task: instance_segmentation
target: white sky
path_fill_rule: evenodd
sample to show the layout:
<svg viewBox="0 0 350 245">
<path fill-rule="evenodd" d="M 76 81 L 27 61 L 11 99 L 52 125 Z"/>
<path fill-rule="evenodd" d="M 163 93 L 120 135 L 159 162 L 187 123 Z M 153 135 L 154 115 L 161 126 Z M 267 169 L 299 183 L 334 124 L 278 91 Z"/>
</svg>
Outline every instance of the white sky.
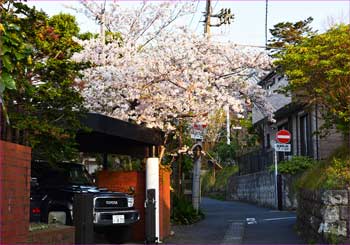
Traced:
<svg viewBox="0 0 350 245">
<path fill-rule="evenodd" d="M 252 45 L 259 45 L 263 46 L 265 42 L 265 0 L 258 0 L 254 1 L 250 0 L 212 0 L 213 12 L 214 14 L 219 12 L 221 8 L 231 8 L 231 11 L 235 14 L 235 18 L 233 22 L 230 26 L 226 25 L 219 27 L 212 27 L 212 33 L 214 37 L 223 40 L 229 40 L 239 44 Z M 321 1 L 317 0 L 309 1 L 297 0 L 269 0 L 268 17 L 268 28 L 272 28 L 274 24 L 284 21 L 288 21 L 293 22 L 305 19 L 310 16 L 314 17 L 313 28 L 322 32 L 334 21 L 349 23 L 350 0 L 325 0 Z M 78 1 L 52 1 L 28 0 L 27 4 L 31 6 L 35 5 L 39 9 L 41 9 L 51 16 L 60 12 L 67 12 L 75 15 L 82 32 L 90 31 L 91 32 L 98 32 L 99 28 L 93 21 L 88 19 L 84 16 L 64 7 L 64 5 L 80 6 Z M 202 14 L 205 10 L 205 1 L 199 1 L 196 13 L 183 18 L 181 22 L 188 25 L 194 30 L 199 33 L 203 33 L 203 23 L 198 22 L 204 19 Z M 135 1 L 117 1 L 123 6 L 134 5 L 139 3 Z"/>
</svg>

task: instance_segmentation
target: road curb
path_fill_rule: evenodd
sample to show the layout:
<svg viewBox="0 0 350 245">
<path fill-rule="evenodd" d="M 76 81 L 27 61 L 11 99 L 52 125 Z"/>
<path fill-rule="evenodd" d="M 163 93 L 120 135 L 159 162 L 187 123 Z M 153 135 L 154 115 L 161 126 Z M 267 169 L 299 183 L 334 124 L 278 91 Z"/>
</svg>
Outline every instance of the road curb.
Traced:
<svg viewBox="0 0 350 245">
<path fill-rule="evenodd" d="M 226 231 L 224 238 L 221 243 L 222 244 L 242 244 L 244 231 L 244 223 L 242 222 L 233 222 L 231 223 L 230 223 L 228 228 Z"/>
</svg>

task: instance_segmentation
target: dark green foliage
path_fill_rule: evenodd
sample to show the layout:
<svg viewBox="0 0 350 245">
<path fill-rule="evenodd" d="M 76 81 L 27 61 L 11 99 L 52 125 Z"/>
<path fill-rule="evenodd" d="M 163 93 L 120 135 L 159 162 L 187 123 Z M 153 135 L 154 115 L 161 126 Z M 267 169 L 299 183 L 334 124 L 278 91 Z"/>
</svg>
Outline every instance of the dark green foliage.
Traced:
<svg viewBox="0 0 350 245">
<path fill-rule="evenodd" d="M 291 45 L 287 47 L 285 51 L 278 56 L 274 64 L 280 66 L 285 75 L 288 77 L 289 85 L 285 89 L 293 95 L 293 99 L 297 102 L 318 107 L 323 119 L 325 120 L 324 128 L 333 128 L 334 124 L 340 130 L 346 134 L 350 131 L 350 66 L 350 36 L 349 25 L 336 25 L 324 33 L 315 35 L 301 40 L 297 45 Z"/>
<path fill-rule="evenodd" d="M 199 221 L 204 218 L 204 213 L 200 210 L 197 212 L 193 207 L 191 202 L 189 201 L 183 196 L 174 195 L 173 202 L 173 210 L 171 218 L 173 224 L 177 224 L 186 225 L 195 223 Z"/>
<path fill-rule="evenodd" d="M 233 142 L 229 145 L 225 142 L 221 141 L 216 145 L 212 151 L 213 156 L 214 155 L 217 155 L 220 160 L 220 161 L 225 162 L 229 161 L 235 158 L 238 147 L 236 143 L 235 145 L 235 142 Z"/>
<path fill-rule="evenodd" d="M 298 44 L 305 38 L 313 36 L 316 32 L 312 31 L 310 25 L 314 18 L 310 17 L 305 20 L 293 23 L 289 22 L 282 22 L 275 25 L 273 29 L 270 29 L 270 34 L 271 32 L 272 38 L 268 42 L 267 46 L 272 56 L 276 56 L 276 54 L 283 53 L 288 45 L 294 45 Z"/>
<path fill-rule="evenodd" d="M 8 36 L 16 38 L 15 43 L 8 39 L 3 39 L 3 44 L 10 46 L 7 53 L 2 55 L 3 59 L 7 55 L 11 57 L 8 72 L 16 83 L 16 90 L 4 90 L 4 103 L 7 109 L 10 120 L 10 127 L 24 132 L 25 143 L 33 148 L 33 157 L 55 162 L 75 158 L 77 152 L 75 138 L 77 131 L 82 128 L 80 122 L 84 111 L 83 99 L 75 88 L 74 80 L 79 74 L 79 70 L 86 65 L 76 63 L 70 60 L 73 53 L 82 48 L 72 40 L 72 36 L 77 34 L 79 30 L 74 17 L 66 14 L 60 14 L 50 18 L 44 13 L 31 8 L 20 2 L 4 1 L 8 9 L 1 8 L 2 23 Z M 20 54 L 15 53 L 20 50 Z"/>
<path fill-rule="evenodd" d="M 316 161 L 309 157 L 305 156 L 291 156 L 293 157 L 289 160 L 282 161 L 278 163 L 278 172 L 282 174 L 289 174 L 294 175 L 302 172 L 314 165 L 316 164 Z M 274 165 L 271 165 L 269 168 L 270 171 L 274 171 Z"/>
<path fill-rule="evenodd" d="M 89 40 L 95 38 L 99 37 L 98 36 L 98 34 L 95 34 L 90 32 L 86 32 L 84 33 L 78 34 L 77 37 L 82 40 Z"/>
</svg>

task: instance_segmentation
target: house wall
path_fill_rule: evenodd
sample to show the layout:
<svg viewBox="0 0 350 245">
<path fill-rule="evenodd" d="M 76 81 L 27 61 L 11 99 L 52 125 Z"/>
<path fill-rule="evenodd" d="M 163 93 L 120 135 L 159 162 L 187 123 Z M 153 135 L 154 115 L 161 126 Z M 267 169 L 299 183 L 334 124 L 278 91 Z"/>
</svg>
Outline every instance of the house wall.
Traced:
<svg viewBox="0 0 350 245">
<path fill-rule="evenodd" d="M 339 132 L 335 129 L 330 129 L 328 136 L 321 137 L 316 133 L 324 123 L 324 120 L 320 116 L 320 112 L 313 109 L 306 110 L 300 110 L 291 114 L 287 116 L 289 117 L 280 118 L 276 123 L 272 125 L 265 123 L 263 127 L 264 129 L 263 136 L 264 134 L 264 145 L 267 146 L 267 135 L 269 134 L 271 140 L 274 140 L 279 126 L 289 122 L 290 127 L 289 131 L 291 132 L 292 138 L 290 143 L 292 144 L 292 155 L 301 155 L 301 147 L 300 122 L 300 118 L 307 114 L 309 115 L 309 121 L 308 121 L 310 140 L 310 151 L 309 156 L 315 159 L 319 159 L 320 160 L 328 158 L 331 154 L 345 142 L 345 138 L 343 134 Z"/>
<path fill-rule="evenodd" d="M 265 88 L 267 92 L 267 101 L 274 107 L 275 111 L 276 111 L 291 103 L 291 97 L 280 94 L 273 91 L 275 91 L 284 87 L 289 84 L 286 78 L 279 75 L 276 75 L 271 78 L 274 82 L 272 85 L 267 88 Z M 253 107 L 252 116 L 253 125 L 254 124 L 263 119 L 264 119 L 265 115 L 259 111 L 256 107 Z"/>
<path fill-rule="evenodd" d="M 339 132 L 338 132 L 333 128 L 327 136 L 323 137 L 319 137 L 319 158 L 321 159 L 325 159 L 329 157 L 338 147 L 342 146 L 345 142 L 345 138 L 343 134 Z M 324 123 L 324 119 L 319 119 L 320 126 Z"/>
<path fill-rule="evenodd" d="M 0 220 L 1 224 L 0 229 L 0 244 L 5 244 L 26 243 L 28 234 L 29 226 L 30 189 L 30 177 L 31 155 L 31 148 L 29 147 L 3 141 L 0 141 L 0 198 Z"/>
<path fill-rule="evenodd" d="M 336 149 L 344 143 L 344 136 L 334 129 L 331 129 L 329 134 L 325 137 L 321 137 L 314 132 L 318 131 L 324 123 L 321 115 L 322 109 L 315 106 L 314 107 L 310 107 L 296 111 L 291 112 L 283 118 L 277 117 L 278 118 L 275 124 L 272 124 L 264 120 L 264 115 L 254 107 L 252 115 L 253 121 L 253 125 L 257 123 L 262 124 L 264 140 L 262 147 L 265 147 L 269 145 L 267 136 L 269 135 L 270 141 L 271 143 L 274 139 L 279 126 L 289 121 L 289 130 L 292 134 L 292 138 L 291 142 L 292 146 L 292 155 L 302 155 L 301 146 L 301 138 L 300 131 L 301 127 L 300 120 L 304 115 L 308 115 L 308 123 L 310 141 L 308 143 L 309 147 L 309 151 L 307 155 L 316 159 L 325 159 L 331 155 Z M 262 81 L 260 83 L 267 93 L 267 99 L 275 109 L 274 112 L 279 113 L 280 109 L 285 108 L 292 103 L 291 96 L 287 96 L 276 92 L 275 91 L 288 85 L 288 81 L 286 78 L 272 72 L 273 75 Z"/>
</svg>

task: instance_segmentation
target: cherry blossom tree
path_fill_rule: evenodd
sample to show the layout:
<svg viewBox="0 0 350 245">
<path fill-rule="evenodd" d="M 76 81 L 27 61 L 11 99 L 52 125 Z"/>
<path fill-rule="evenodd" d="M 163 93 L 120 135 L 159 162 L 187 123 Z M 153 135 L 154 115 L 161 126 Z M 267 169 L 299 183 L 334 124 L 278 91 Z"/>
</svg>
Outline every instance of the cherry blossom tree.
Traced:
<svg viewBox="0 0 350 245">
<path fill-rule="evenodd" d="M 132 121 L 152 127 L 157 127 L 167 131 L 174 129 L 173 124 L 180 118 L 188 120 L 206 122 L 210 114 L 228 105 L 231 111 L 238 115 L 243 115 L 246 108 L 251 107 L 253 103 L 272 119 L 272 106 L 265 101 L 265 92 L 255 83 L 251 81 L 252 77 L 261 75 L 263 71 L 269 68 L 270 60 L 266 54 L 252 49 L 240 47 L 232 43 L 221 43 L 212 41 L 205 37 L 197 35 L 183 27 L 175 27 L 173 24 L 177 18 L 189 12 L 190 7 L 186 4 L 173 6 L 170 2 L 159 4 L 145 4 L 131 10 L 125 10 L 115 6 L 110 8 L 110 12 L 105 11 L 105 22 L 110 31 L 120 33 L 122 38 L 103 42 L 99 39 L 81 40 L 76 40 L 85 49 L 73 56 L 74 60 L 80 62 L 91 62 L 92 66 L 83 71 L 83 77 L 78 81 L 81 93 L 85 99 L 87 108 L 91 111 L 97 112 L 120 119 Z M 100 6 L 89 2 L 84 2 L 85 7 L 89 14 L 102 20 Z"/>
</svg>

